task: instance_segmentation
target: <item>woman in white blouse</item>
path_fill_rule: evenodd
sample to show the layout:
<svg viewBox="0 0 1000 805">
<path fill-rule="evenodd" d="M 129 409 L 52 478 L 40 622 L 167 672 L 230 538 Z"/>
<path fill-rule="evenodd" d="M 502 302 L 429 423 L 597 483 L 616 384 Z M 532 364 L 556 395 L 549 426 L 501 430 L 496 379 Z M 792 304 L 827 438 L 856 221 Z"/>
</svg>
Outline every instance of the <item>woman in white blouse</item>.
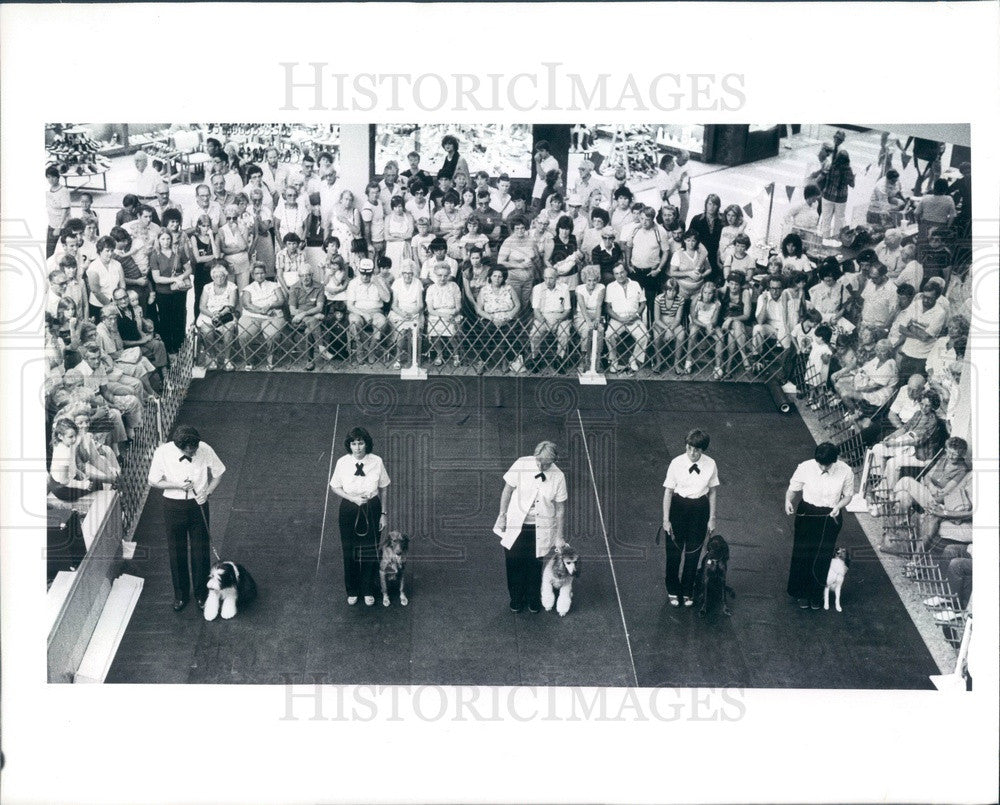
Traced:
<svg viewBox="0 0 1000 805">
<path fill-rule="evenodd" d="M 388 522 L 384 509 L 390 480 L 381 457 L 372 453 L 373 443 L 372 436 L 363 428 L 357 427 L 349 431 L 344 441 L 347 454 L 338 459 L 329 484 L 334 493 L 342 499 L 339 512 L 339 523 L 343 553 L 344 576 L 348 604 L 354 606 L 362 595 L 366 606 L 374 605 L 378 582 L 377 574 L 378 568 L 377 546 L 380 532 L 384 530 Z"/>
<path fill-rule="evenodd" d="M 207 353 L 210 357 L 207 368 L 219 365 L 229 371 L 234 368 L 231 360 L 231 346 L 235 336 L 237 325 L 236 316 L 237 312 L 238 290 L 236 284 L 230 281 L 226 268 L 217 264 L 211 270 L 211 283 L 206 285 L 201 296 L 199 314 L 196 321 L 197 330 L 205 343 Z"/>
<path fill-rule="evenodd" d="M 519 457 L 504 475 L 499 514 L 493 531 L 501 540 L 505 555 L 505 564 L 511 612 L 518 613 L 526 606 L 532 614 L 541 611 L 542 561 L 548 552 L 563 545 L 565 502 L 568 498 L 565 477 L 555 463 L 557 448 L 552 441 L 543 441 L 537 445 L 532 456 Z"/>
<path fill-rule="evenodd" d="M 411 260 L 404 260 L 400 269 L 400 275 L 391 285 L 392 304 L 388 317 L 395 338 L 397 357 L 392 369 L 400 370 L 404 362 L 409 363 L 408 358 L 412 349 L 410 339 L 417 333 L 422 332 L 423 320 L 423 285 L 415 276 L 415 263 Z"/>
<path fill-rule="evenodd" d="M 497 361 L 507 361 L 511 354 L 516 354 L 509 366 L 511 371 L 519 372 L 523 370 L 523 360 L 517 352 L 517 347 L 514 326 L 521 308 L 519 296 L 507 282 L 508 271 L 502 266 L 494 266 L 489 273 L 487 284 L 481 288 L 476 303 L 476 312 L 478 316 L 476 341 L 481 347 L 480 359 L 476 363 L 477 373 Z"/>
<path fill-rule="evenodd" d="M 577 303 L 574 318 L 574 324 L 580 339 L 582 355 L 580 371 L 589 371 L 593 356 L 596 350 L 595 370 L 599 365 L 603 346 L 603 334 L 604 328 L 601 323 L 606 290 L 605 286 L 599 282 L 601 270 L 595 265 L 586 265 L 580 273 L 582 284 L 576 286 L 575 291 Z M 596 333 L 596 347 L 594 343 L 594 333 Z"/>
<path fill-rule="evenodd" d="M 257 334 L 263 333 L 265 339 L 267 369 L 274 368 L 274 346 L 285 324 L 285 316 L 284 312 L 285 296 L 277 282 L 266 279 L 264 263 L 257 261 L 252 268 L 252 282 L 241 292 L 242 314 L 239 320 L 240 340 L 246 361 L 246 369 L 253 369 L 253 357 L 249 350 L 249 344 Z"/>
<path fill-rule="evenodd" d="M 795 515 L 793 544 L 787 588 L 788 595 L 796 599 L 800 609 L 820 609 L 830 562 L 835 552 L 837 539 L 843 523 L 842 510 L 851 500 L 854 490 L 854 473 L 847 464 L 838 460 L 839 447 L 829 442 L 823 442 L 816 447 L 813 459 L 799 464 L 791 477 L 785 499 L 785 513 Z"/>
</svg>

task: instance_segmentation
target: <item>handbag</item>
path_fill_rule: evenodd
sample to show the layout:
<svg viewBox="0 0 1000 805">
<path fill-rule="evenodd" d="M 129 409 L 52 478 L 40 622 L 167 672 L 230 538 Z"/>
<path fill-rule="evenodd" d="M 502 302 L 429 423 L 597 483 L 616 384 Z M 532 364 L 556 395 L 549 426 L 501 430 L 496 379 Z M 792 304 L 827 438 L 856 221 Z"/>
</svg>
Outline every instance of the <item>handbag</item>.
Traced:
<svg viewBox="0 0 1000 805">
<path fill-rule="evenodd" d="M 212 317 L 212 324 L 217 327 L 235 321 L 234 311 L 228 306 Z"/>
</svg>

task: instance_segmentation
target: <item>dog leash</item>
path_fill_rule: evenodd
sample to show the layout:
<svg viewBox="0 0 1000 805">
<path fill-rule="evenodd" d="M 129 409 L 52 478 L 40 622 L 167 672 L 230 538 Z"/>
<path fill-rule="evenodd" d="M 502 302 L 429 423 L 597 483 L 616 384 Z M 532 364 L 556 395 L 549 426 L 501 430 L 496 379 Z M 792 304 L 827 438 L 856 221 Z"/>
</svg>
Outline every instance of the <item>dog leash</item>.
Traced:
<svg viewBox="0 0 1000 805">
<path fill-rule="evenodd" d="M 207 536 L 208 536 L 211 550 L 216 562 L 220 562 L 222 561 L 212 541 L 208 520 L 205 514 L 204 505 L 196 502 L 205 527 Z"/>
</svg>

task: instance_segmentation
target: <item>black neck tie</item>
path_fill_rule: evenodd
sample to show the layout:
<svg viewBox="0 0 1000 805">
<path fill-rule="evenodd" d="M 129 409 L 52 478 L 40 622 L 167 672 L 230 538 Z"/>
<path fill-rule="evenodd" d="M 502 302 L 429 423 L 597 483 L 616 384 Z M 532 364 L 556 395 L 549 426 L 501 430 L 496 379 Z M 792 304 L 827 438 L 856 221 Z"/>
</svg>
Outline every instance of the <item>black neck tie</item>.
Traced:
<svg viewBox="0 0 1000 805">
<path fill-rule="evenodd" d="M 358 462 L 356 465 L 356 470 L 354 474 L 356 476 L 365 476 L 365 474 L 362 463 Z"/>
<path fill-rule="evenodd" d="M 546 477 L 544 472 L 540 472 L 533 476 L 537 479 L 539 479 L 543 482 L 545 482 L 546 478 Z"/>
<path fill-rule="evenodd" d="M 700 470 L 697 464 L 692 464 L 689 469 L 689 474 L 692 473 L 700 474 Z"/>
<path fill-rule="evenodd" d="M 184 462 L 182 461 L 192 462 L 192 458 L 187 455 L 183 455 L 179 457 L 179 461 Z"/>
</svg>

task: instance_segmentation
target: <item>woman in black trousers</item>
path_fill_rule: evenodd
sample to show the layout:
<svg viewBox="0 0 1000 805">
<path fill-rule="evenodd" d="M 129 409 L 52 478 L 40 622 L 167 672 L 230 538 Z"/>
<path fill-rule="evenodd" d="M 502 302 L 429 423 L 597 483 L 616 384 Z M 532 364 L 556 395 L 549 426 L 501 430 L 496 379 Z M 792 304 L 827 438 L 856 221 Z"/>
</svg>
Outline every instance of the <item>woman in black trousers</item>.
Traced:
<svg viewBox="0 0 1000 805">
<path fill-rule="evenodd" d="M 164 228 L 157 237 L 157 248 L 152 251 L 149 258 L 150 273 L 154 283 L 160 335 L 168 353 L 174 354 L 178 352 L 185 337 L 186 329 L 186 300 L 187 292 L 191 287 L 191 263 L 183 263 L 181 254 L 174 242 L 173 235 Z"/>
<path fill-rule="evenodd" d="M 374 605 L 378 582 L 377 578 L 378 564 L 377 547 L 380 533 L 388 523 L 383 508 L 390 481 L 381 458 L 371 452 L 373 445 L 372 436 L 363 428 L 354 428 L 347 435 L 344 442 L 347 453 L 337 461 L 330 483 L 331 489 L 342 499 L 339 514 L 347 604 L 354 606 L 362 595 L 367 606 Z"/>
<path fill-rule="evenodd" d="M 800 463 L 793 474 L 786 493 L 785 508 L 786 514 L 795 515 L 793 544 L 787 588 L 788 594 L 796 599 L 800 609 L 820 609 L 830 563 L 836 548 L 836 542 L 843 523 L 842 510 L 852 499 L 854 488 L 854 474 L 846 463 L 838 461 L 839 448 L 828 441 L 816 446 L 813 460 Z"/>
<path fill-rule="evenodd" d="M 665 584 L 670 605 L 679 607 L 682 596 L 685 608 L 693 605 L 694 588 L 700 552 L 706 538 L 715 529 L 717 489 L 719 485 L 717 466 L 713 459 L 704 454 L 711 440 L 707 433 L 697 429 L 689 432 L 686 438 L 685 453 L 673 459 L 670 463 L 664 483 L 663 512 L 663 530 L 666 536 L 666 561 Z"/>
</svg>

